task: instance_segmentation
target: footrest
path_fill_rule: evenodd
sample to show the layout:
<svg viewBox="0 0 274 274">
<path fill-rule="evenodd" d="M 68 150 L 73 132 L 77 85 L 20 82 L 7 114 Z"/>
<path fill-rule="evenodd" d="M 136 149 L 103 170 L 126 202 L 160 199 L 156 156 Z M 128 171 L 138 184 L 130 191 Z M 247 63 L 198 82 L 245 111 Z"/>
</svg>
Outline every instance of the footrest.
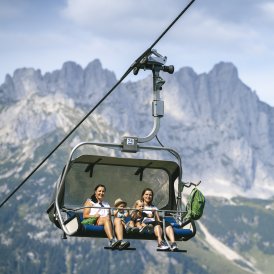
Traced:
<svg viewBox="0 0 274 274">
<path fill-rule="evenodd" d="M 158 251 L 161 252 L 175 252 L 173 253 L 178 252 L 188 253 L 187 252 L 187 250 L 181 250 L 179 249 L 175 250 L 165 249 L 167 250 L 157 249 L 157 253 Z"/>
<path fill-rule="evenodd" d="M 132 247 L 131 247 L 120 249 L 118 248 L 104 247 L 104 249 L 114 251 L 124 251 L 129 250 L 132 251 L 137 249 Z"/>
</svg>

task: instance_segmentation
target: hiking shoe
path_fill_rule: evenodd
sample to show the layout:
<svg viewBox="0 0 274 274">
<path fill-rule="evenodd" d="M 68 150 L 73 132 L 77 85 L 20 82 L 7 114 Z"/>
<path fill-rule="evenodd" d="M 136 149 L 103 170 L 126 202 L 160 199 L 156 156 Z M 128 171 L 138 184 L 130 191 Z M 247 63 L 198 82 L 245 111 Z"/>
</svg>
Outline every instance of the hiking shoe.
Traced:
<svg viewBox="0 0 274 274">
<path fill-rule="evenodd" d="M 174 251 L 178 250 L 178 247 L 176 243 L 174 242 L 172 243 L 171 244 L 171 250 Z"/>
<path fill-rule="evenodd" d="M 119 249 L 125 249 L 129 247 L 130 246 L 130 242 L 122 240 L 123 241 L 120 241 Z"/>
<path fill-rule="evenodd" d="M 159 243 L 157 249 L 162 250 L 168 250 L 169 248 L 169 247 L 165 241 L 161 241 L 160 245 Z"/>
<path fill-rule="evenodd" d="M 114 249 L 120 246 L 121 242 L 120 240 L 112 239 L 111 241 L 110 239 L 109 246 L 110 247 L 113 249 Z"/>
</svg>

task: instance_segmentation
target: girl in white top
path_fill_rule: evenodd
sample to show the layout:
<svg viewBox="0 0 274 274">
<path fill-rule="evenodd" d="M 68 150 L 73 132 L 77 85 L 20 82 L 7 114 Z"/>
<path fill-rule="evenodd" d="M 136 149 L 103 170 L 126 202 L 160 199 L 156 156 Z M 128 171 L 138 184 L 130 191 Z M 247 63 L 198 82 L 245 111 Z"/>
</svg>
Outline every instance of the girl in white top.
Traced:
<svg viewBox="0 0 274 274">
<path fill-rule="evenodd" d="M 103 201 L 105 194 L 107 188 L 103 185 L 99 184 L 94 188 L 94 193 L 91 198 L 87 199 L 84 205 L 86 207 L 83 211 L 83 218 L 86 219 L 93 217 L 96 218 L 96 225 L 103 225 L 105 232 L 107 236 L 110 241 L 110 247 L 114 248 L 119 246 L 120 248 L 124 248 L 129 246 L 128 242 L 123 241 L 123 227 L 121 222 L 114 222 L 114 227 L 116 236 L 118 240 L 115 239 L 112 227 L 112 224 L 110 216 L 110 206 L 108 202 Z"/>
</svg>

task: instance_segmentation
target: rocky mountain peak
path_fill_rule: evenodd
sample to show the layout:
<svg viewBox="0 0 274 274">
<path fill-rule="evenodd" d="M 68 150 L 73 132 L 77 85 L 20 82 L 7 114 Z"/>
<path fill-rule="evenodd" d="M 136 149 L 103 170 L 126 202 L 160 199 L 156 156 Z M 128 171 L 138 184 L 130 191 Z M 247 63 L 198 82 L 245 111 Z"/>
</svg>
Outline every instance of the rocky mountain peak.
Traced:
<svg viewBox="0 0 274 274">
<path fill-rule="evenodd" d="M 3 103 L 8 104 L 11 102 L 19 101 L 25 97 L 35 93 L 40 94 L 44 93 L 46 88 L 40 69 L 36 70 L 32 68 L 22 68 L 15 70 L 12 78 L 10 75 L 6 75 L 5 81 L 0 87 L 0 104 Z"/>
<path fill-rule="evenodd" d="M 219 62 L 218 64 L 214 65 L 213 69 L 209 72 L 209 75 L 216 78 L 221 79 L 227 79 L 227 81 L 233 81 L 237 79 L 238 79 L 238 71 L 234 64 L 230 62 Z"/>
<path fill-rule="evenodd" d="M 63 94 L 63 95 L 74 99 L 75 103 L 83 104 L 83 102 L 90 105 L 92 94 L 95 98 L 99 98 L 100 94 L 103 90 L 109 89 L 115 82 L 116 78 L 113 72 L 103 68 L 101 63 L 97 58 L 95 60 L 89 63 L 85 69 L 76 63 L 71 61 L 65 62 L 60 70 L 56 70 L 52 72 L 48 72 L 42 75 L 40 70 L 36 70 L 32 68 L 24 68 L 18 69 L 14 72 L 13 76 L 7 75 L 4 83 L 0 87 L 0 105 L 6 105 L 20 100 L 28 96 L 35 94 L 43 96 L 47 96 L 47 94 Z"/>
</svg>

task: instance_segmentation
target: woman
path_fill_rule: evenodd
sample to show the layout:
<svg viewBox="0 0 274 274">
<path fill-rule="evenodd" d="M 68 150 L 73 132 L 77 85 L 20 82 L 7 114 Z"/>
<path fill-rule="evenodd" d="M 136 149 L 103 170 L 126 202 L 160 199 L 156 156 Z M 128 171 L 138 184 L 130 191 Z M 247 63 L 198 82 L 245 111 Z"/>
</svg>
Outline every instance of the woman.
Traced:
<svg viewBox="0 0 274 274">
<path fill-rule="evenodd" d="M 123 227 L 122 222 L 114 221 L 114 227 L 117 239 L 114 237 L 110 215 L 110 206 L 108 202 L 103 201 L 105 195 L 106 189 L 105 185 L 99 184 L 94 188 L 94 193 L 91 198 L 87 199 L 84 205 L 85 207 L 83 213 L 84 222 L 91 220 L 94 224 L 99 225 L 103 225 L 106 234 L 109 240 L 109 246 L 112 248 L 125 248 L 129 247 L 130 243 L 123 240 Z"/>
<path fill-rule="evenodd" d="M 156 211 L 159 209 L 152 204 L 153 200 L 153 193 L 152 189 L 148 188 L 145 188 L 142 193 L 141 198 L 141 199 L 144 203 L 144 211 L 147 215 L 148 216 L 144 218 L 143 222 L 147 224 L 152 224 L 154 227 L 154 231 L 155 235 L 157 238 L 158 245 L 157 249 L 165 250 L 169 249 L 169 247 L 162 237 L 162 223 L 159 216 L 158 212 Z M 166 234 L 168 237 L 171 243 L 170 244 L 171 250 L 173 251 L 178 249 L 177 245 L 175 242 L 174 232 L 172 226 L 168 223 L 166 223 Z"/>
</svg>

